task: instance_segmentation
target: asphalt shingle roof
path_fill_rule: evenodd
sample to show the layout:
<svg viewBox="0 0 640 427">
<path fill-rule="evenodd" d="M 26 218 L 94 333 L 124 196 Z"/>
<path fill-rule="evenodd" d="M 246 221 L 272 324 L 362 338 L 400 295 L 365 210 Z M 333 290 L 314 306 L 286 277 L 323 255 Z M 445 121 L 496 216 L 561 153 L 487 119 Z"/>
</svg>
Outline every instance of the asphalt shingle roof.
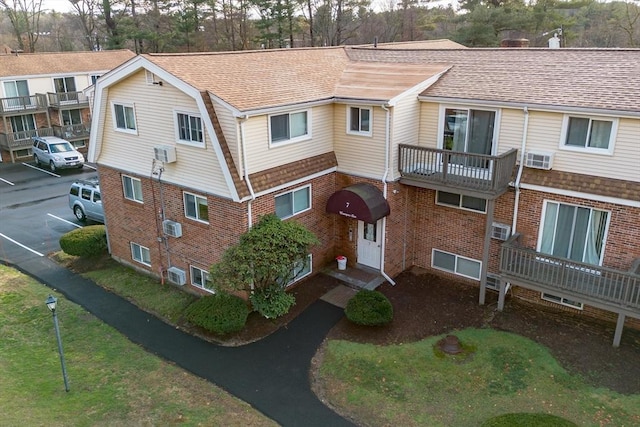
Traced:
<svg viewBox="0 0 640 427">
<path fill-rule="evenodd" d="M 88 73 L 94 71 L 108 71 L 136 56 L 131 50 L 111 50 L 109 51 L 98 51 L 43 53 L 26 53 L 0 55 L 0 77 L 49 75 L 60 74 Z"/>
<path fill-rule="evenodd" d="M 451 69 L 433 85 L 423 92 L 425 96 L 509 103 L 594 109 L 604 109 L 640 113 L 640 49 L 561 49 L 521 48 L 413 50 L 375 48 L 351 48 L 346 51 L 351 59 L 359 61 L 393 62 L 402 66 L 409 63 L 447 63 L 452 65 Z"/>
</svg>

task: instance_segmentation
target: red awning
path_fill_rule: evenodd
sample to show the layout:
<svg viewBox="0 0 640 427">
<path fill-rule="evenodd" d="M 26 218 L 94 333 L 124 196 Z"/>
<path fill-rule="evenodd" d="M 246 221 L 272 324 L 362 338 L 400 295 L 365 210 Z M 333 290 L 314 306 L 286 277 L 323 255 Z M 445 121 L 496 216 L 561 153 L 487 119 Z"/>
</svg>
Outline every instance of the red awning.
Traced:
<svg viewBox="0 0 640 427">
<path fill-rule="evenodd" d="M 347 217 L 363 221 L 369 223 L 374 223 L 378 220 L 390 214 L 390 206 L 380 190 L 371 184 L 363 183 L 359 183 L 347 187 L 334 193 L 329 199 L 325 210 L 329 213 L 335 213 Z"/>
</svg>

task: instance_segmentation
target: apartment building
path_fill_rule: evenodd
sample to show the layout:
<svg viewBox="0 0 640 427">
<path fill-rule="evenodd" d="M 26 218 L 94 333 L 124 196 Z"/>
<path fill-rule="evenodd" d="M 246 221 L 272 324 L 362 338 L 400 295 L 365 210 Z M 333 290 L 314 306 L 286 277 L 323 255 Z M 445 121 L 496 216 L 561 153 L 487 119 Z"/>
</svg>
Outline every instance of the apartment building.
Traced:
<svg viewBox="0 0 640 427">
<path fill-rule="evenodd" d="M 320 238 L 298 279 L 318 271 L 340 255 L 346 255 L 351 269 L 359 264 L 375 269 L 390 282 L 403 270 L 416 265 L 468 283 L 484 304 L 488 288 L 498 293 L 500 310 L 507 295 L 617 322 L 613 345 L 618 345 L 624 326 L 640 327 L 640 244 L 640 50 L 602 49 L 468 49 L 442 41 L 430 43 L 190 54 L 140 55 L 103 76 L 96 84 L 89 159 L 98 165 L 112 257 L 174 283 L 203 292 L 212 290 L 207 270 L 262 215 L 274 212 L 283 219 L 300 221 Z"/>
<path fill-rule="evenodd" d="M 133 52 L 126 50 L 115 51 L 8 54 L 0 55 L 0 161 L 24 161 L 32 158 L 31 148 L 33 136 L 57 136 L 68 140 L 78 149 L 86 154 L 91 120 L 89 100 L 82 91 L 93 84 L 102 75 L 111 69 L 135 56 Z"/>
</svg>

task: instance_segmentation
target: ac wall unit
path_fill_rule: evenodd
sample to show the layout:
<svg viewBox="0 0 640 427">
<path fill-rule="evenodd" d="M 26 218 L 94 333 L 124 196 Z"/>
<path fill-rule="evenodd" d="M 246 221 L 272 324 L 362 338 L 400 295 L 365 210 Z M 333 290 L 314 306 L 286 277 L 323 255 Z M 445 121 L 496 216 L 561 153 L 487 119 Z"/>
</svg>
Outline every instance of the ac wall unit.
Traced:
<svg viewBox="0 0 640 427">
<path fill-rule="evenodd" d="M 553 153 L 538 152 L 527 152 L 525 159 L 525 166 L 531 168 L 539 169 L 548 170 L 552 169 L 553 163 Z"/>
<path fill-rule="evenodd" d="M 155 146 L 154 149 L 154 158 L 165 163 L 171 163 L 176 162 L 177 158 L 176 153 L 176 148 L 172 146 Z"/>
<path fill-rule="evenodd" d="M 170 267 L 167 271 L 167 277 L 169 281 L 170 282 L 174 284 L 182 286 L 186 283 L 186 275 L 185 271 L 179 268 L 175 267 Z"/>
<path fill-rule="evenodd" d="M 508 225 L 497 223 L 492 223 L 491 237 L 498 240 L 506 241 L 510 237 L 511 231 L 511 227 Z"/>
<path fill-rule="evenodd" d="M 169 220 L 165 220 L 162 222 L 163 230 L 164 234 L 165 234 L 171 237 L 181 237 L 182 235 L 182 231 L 181 224 L 178 222 L 173 221 Z"/>
</svg>

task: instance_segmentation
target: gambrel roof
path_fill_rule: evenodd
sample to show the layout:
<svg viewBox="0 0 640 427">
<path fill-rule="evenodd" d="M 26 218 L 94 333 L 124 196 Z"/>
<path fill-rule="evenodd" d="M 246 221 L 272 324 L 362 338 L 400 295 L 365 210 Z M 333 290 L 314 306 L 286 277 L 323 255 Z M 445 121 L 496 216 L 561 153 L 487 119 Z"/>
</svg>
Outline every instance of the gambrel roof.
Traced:
<svg viewBox="0 0 640 427">
<path fill-rule="evenodd" d="M 0 78 L 26 76 L 41 76 L 98 72 L 105 72 L 114 68 L 135 56 L 131 50 L 110 50 L 108 51 L 88 51 L 45 53 L 27 53 L 0 55 Z"/>
</svg>

